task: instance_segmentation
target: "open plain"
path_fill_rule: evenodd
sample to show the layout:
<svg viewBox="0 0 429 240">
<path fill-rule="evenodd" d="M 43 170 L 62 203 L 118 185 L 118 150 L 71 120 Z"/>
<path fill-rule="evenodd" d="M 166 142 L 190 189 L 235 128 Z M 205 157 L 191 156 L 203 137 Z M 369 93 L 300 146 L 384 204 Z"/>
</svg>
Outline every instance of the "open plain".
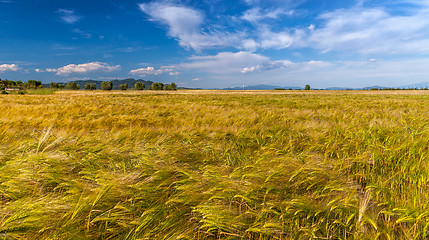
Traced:
<svg viewBox="0 0 429 240">
<path fill-rule="evenodd" d="M 0 239 L 368 239 L 424 239 L 428 237 L 429 215 L 429 91 L 243 91 L 182 90 L 167 92 L 145 91 L 61 91 L 46 95 L 0 95 Z"/>
</svg>

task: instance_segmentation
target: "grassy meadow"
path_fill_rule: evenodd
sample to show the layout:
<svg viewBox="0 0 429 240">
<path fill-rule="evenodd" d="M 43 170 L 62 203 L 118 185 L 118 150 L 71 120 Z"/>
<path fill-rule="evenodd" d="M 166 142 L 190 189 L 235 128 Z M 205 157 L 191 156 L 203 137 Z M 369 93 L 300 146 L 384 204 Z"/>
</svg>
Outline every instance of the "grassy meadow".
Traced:
<svg viewBox="0 0 429 240">
<path fill-rule="evenodd" d="M 184 91 L 169 92 L 141 91 L 61 91 L 44 95 L 0 95 L 0 239 L 262 239 L 428 239 L 429 230 L 429 91 Z"/>
</svg>

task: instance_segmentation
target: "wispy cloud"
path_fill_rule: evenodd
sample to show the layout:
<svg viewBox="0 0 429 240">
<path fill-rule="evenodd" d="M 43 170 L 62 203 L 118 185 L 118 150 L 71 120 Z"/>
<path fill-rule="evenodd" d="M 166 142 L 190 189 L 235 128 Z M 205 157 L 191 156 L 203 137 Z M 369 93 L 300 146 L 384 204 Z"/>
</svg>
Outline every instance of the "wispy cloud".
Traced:
<svg viewBox="0 0 429 240">
<path fill-rule="evenodd" d="M 62 80 L 67 81 L 71 81 L 86 80 L 90 80 L 90 78 L 86 77 L 72 77 L 70 78 L 65 78 Z"/>
<path fill-rule="evenodd" d="M 175 38 L 181 46 L 201 52 L 201 50 L 215 48 L 230 48 L 255 52 L 259 50 L 280 49 L 297 49 L 308 48 L 317 50 L 321 53 L 337 51 L 347 54 L 387 54 L 391 55 L 406 54 L 429 54 L 429 3 L 425 0 L 406 1 L 413 11 L 401 12 L 389 11 L 389 3 L 383 7 L 365 7 L 364 1 L 350 8 L 343 8 L 322 13 L 309 21 L 307 26 L 295 26 L 288 24 L 284 24 L 286 18 L 298 17 L 295 8 L 306 1 L 278 0 L 242 0 L 251 7 L 243 13 L 232 17 L 231 23 L 235 26 L 235 31 L 228 27 L 226 22 L 224 26 L 210 25 L 203 11 L 168 1 L 145 3 L 139 5 L 141 11 L 147 14 L 151 21 L 159 22 L 167 26 L 169 36 Z"/>
<path fill-rule="evenodd" d="M 17 71 L 19 68 L 17 64 L 1 64 L 0 67 L 0 73 L 4 73 L 6 71 Z"/>
<path fill-rule="evenodd" d="M 244 73 L 248 73 L 258 71 L 266 71 L 281 68 L 286 68 L 294 66 L 295 64 L 288 60 L 283 60 L 281 61 L 276 61 L 266 62 L 256 65 L 257 66 L 247 67 L 243 68 L 241 72 Z"/>
<path fill-rule="evenodd" d="M 168 35 L 178 40 L 179 44 L 183 47 L 189 49 L 193 49 L 198 52 L 204 49 L 219 48 L 225 48 L 230 47 L 241 50 L 255 51 L 260 48 L 265 49 L 281 49 L 290 47 L 296 38 L 297 31 L 292 31 L 287 29 L 277 32 L 272 31 L 268 24 L 262 24 L 261 21 L 265 19 L 277 20 L 285 16 L 293 16 L 294 10 L 282 7 L 271 9 L 263 9 L 259 7 L 255 7 L 248 10 L 240 17 L 235 17 L 231 18 L 231 23 L 234 21 L 240 25 L 241 30 L 227 31 L 228 26 L 214 25 L 207 24 L 205 16 L 203 12 L 186 6 L 163 2 L 153 2 L 151 3 L 143 3 L 139 5 L 141 11 L 149 15 L 151 21 L 156 21 L 166 25 L 168 28 Z M 254 27 L 249 27 L 243 22 L 251 22 Z"/>
<path fill-rule="evenodd" d="M 79 29 L 80 28 L 76 28 L 72 30 L 74 33 L 78 34 L 84 38 L 92 38 L 92 34 L 86 32 Z"/>
<path fill-rule="evenodd" d="M 281 8 L 273 9 L 275 10 L 269 9 L 262 9 L 258 7 L 257 8 L 253 8 L 246 11 L 241 17 L 241 19 L 246 20 L 253 23 L 258 23 L 262 20 L 267 19 L 277 19 L 281 16 L 284 15 L 290 16 L 294 14 L 294 10 L 286 10 Z"/>
<path fill-rule="evenodd" d="M 387 10 L 383 8 L 369 8 L 357 7 L 350 9 L 342 9 L 320 15 L 319 18 L 323 23 L 319 26 L 315 25 L 304 39 L 304 45 L 318 49 L 323 52 L 338 51 L 366 54 L 370 54 L 379 53 L 392 55 L 405 54 L 425 54 L 429 53 L 429 5 L 427 4 L 419 5 L 419 9 L 405 16 L 389 14 Z"/>
<path fill-rule="evenodd" d="M 164 73 L 168 73 L 171 76 L 179 75 L 180 73 L 174 70 L 175 67 L 173 66 L 163 66 L 158 69 L 153 68 L 155 67 L 147 66 L 149 67 L 136 69 L 130 71 L 130 74 L 135 75 L 137 75 L 141 77 L 144 77 L 148 75 L 159 75 Z"/>
<path fill-rule="evenodd" d="M 243 0 L 243 2 L 250 6 L 255 7 L 259 7 L 263 6 L 268 7 L 266 6 L 273 7 L 280 7 L 285 8 L 292 9 L 309 0 Z"/>
<path fill-rule="evenodd" d="M 212 48 L 226 47 L 238 44 L 242 41 L 243 35 L 242 33 L 230 33 L 216 30 L 206 31 L 207 32 L 201 31 L 205 18 L 203 13 L 190 7 L 161 2 L 153 2 L 151 3 L 143 3 L 139 5 L 141 11 L 149 15 L 151 20 L 160 22 L 168 26 L 168 32 L 169 36 L 176 38 L 181 46 L 199 51 L 203 49 Z"/>
<path fill-rule="evenodd" d="M 377 60 L 371 59 L 359 61 L 317 61 L 291 62 L 287 60 L 274 61 L 262 63 L 254 66 L 250 66 L 243 70 L 243 77 L 236 76 L 235 79 L 244 79 L 249 83 L 258 83 L 262 79 L 267 79 L 272 84 L 283 86 L 301 86 L 308 84 L 317 88 L 336 87 L 362 87 L 378 85 L 396 87 L 394 86 L 406 85 L 412 82 L 425 82 L 429 73 L 429 68 L 427 68 L 429 62 L 429 58 L 419 58 L 417 59 L 383 60 Z M 288 64 L 283 65 L 284 61 Z"/>
<path fill-rule="evenodd" d="M 163 71 L 159 69 L 158 68 L 157 70 L 153 67 L 148 66 L 150 67 L 135 69 L 130 71 L 130 74 L 135 75 L 137 75 L 143 77 L 149 75 L 158 75 L 162 73 Z"/>
<path fill-rule="evenodd" d="M 79 21 L 82 17 L 75 14 L 75 11 L 71 9 L 59 9 L 58 8 L 57 13 L 60 14 L 60 19 L 66 23 L 71 24 L 73 24 Z"/>
<path fill-rule="evenodd" d="M 47 68 L 46 71 L 49 72 L 54 72 L 57 74 L 55 75 L 63 76 L 67 76 L 71 74 L 85 74 L 95 72 L 110 72 L 119 70 L 121 68 L 120 65 L 111 66 L 106 63 L 100 62 L 89 62 L 91 63 L 79 64 L 71 64 L 58 68 L 55 69 L 51 68 Z"/>
<path fill-rule="evenodd" d="M 180 64 L 181 68 L 198 70 L 207 72 L 212 73 L 219 74 L 238 73 L 242 71 L 242 69 L 248 66 L 252 66 L 269 60 L 267 57 L 249 52 L 243 51 L 238 52 L 221 52 L 215 55 L 205 56 L 194 56 L 189 58 L 190 62 Z"/>
</svg>

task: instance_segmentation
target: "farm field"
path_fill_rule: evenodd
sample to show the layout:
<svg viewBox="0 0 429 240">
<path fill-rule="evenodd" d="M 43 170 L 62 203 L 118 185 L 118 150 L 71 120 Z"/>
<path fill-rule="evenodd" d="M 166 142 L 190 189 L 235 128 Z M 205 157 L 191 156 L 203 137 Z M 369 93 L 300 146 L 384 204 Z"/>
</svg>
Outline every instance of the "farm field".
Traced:
<svg viewBox="0 0 429 240">
<path fill-rule="evenodd" d="M 166 92 L 144 91 L 62 91 L 46 95 L 0 95 L 0 239 L 368 239 L 426 239 L 429 233 L 429 91 L 228 91 L 184 90 Z"/>
</svg>

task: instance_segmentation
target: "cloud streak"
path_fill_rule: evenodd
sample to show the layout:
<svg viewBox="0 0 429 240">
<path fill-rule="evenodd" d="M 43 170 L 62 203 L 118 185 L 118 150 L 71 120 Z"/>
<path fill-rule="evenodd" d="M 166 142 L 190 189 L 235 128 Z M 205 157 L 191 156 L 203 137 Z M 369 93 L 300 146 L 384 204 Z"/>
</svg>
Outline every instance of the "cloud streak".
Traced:
<svg viewBox="0 0 429 240">
<path fill-rule="evenodd" d="M 49 72 L 55 72 L 56 75 L 61 76 L 68 76 L 71 74 L 86 74 L 96 72 L 111 72 L 116 71 L 121 69 L 120 65 L 111 66 L 106 63 L 100 62 L 89 62 L 91 63 L 77 64 L 71 64 L 58 68 L 55 69 L 51 68 L 47 68 L 46 71 Z"/>
<path fill-rule="evenodd" d="M 221 52 L 215 55 L 205 56 L 194 56 L 187 59 L 191 62 L 179 64 L 180 67 L 189 70 L 197 70 L 217 74 L 222 74 L 237 73 L 241 72 L 244 67 L 251 65 L 255 65 L 261 62 L 269 61 L 267 57 L 249 52 L 243 51 L 238 52 Z"/>
<path fill-rule="evenodd" d="M 306 45 L 322 50 L 322 52 L 337 51 L 351 51 L 363 54 L 381 53 L 390 55 L 429 52 L 429 36 L 427 33 L 429 30 L 429 13 L 427 8 L 417 12 L 413 15 L 405 16 L 395 16 L 390 14 L 381 8 L 363 8 L 359 8 L 337 10 L 337 11 L 326 13 L 318 17 L 325 23 L 319 28 L 315 27 L 313 31 L 307 36 Z"/>
<path fill-rule="evenodd" d="M 244 0 L 251 7 L 239 16 L 233 16 L 230 23 L 240 26 L 231 31 L 226 25 L 214 27 L 208 23 L 204 12 L 187 6 L 174 4 L 170 2 L 159 2 L 143 3 L 139 5 L 140 10 L 149 16 L 150 20 L 167 26 L 169 36 L 175 38 L 182 47 L 200 52 L 205 49 L 220 48 L 230 48 L 255 52 L 259 50 L 280 49 L 297 49 L 308 48 L 317 50 L 321 53 L 336 52 L 367 55 L 372 54 L 400 55 L 429 53 L 429 4 L 425 1 L 410 1 L 409 4 L 415 8 L 406 14 L 396 13 L 390 13 L 387 5 L 383 7 L 364 7 L 365 4 L 359 4 L 351 8 L 334 10 L 317 15 L 305 26 L 295 26 L 287 24 L 281 27 L 287 19 L 300 17 L 292 7 L 304 2 L 281 1 L 271 0 L 271 8 L 262 8 L 267 3 L 257 0 Z"/>
<path fill-rule="evenodd" d="M 136 69 L 130 71 L 129 73 L 133 75 L 137 75 L 141 77 L 144 77 L 148 75 L 159 75 L 164 73 L 168 73 L 171 76 L 176 76 L 180 74 L 180 73 L 174 70 L 175 67 L 173 66 L 162 66 L 161 68 L 157 69 L 153 68 L 155 67 L 147 66 L 149 67 Z"/>
<path fill-rule="evenodd" d="M 0 73 L 3 73 L 7 71 L 17 71 L 19 68 L 17 64 L 1 64 L 0 67 Z"/>
<path fill-rule="evenodd" d="M 259 22 L 266 19 L 277 19 L 283 15 L 290 16 L 294 14 L 294 10 L 286 10 L 281 8 L 273 9 L 275 10 L 267 9 L 262 9 L 258 7 L 247 10 L 241 17 L 241 19 L 257 24 Z"/>
<path fill-rule="evenodd" d="M 73 24 L 79 21 L 82 17 L 79 16 L 75 14 L 75 11 L 70 9 L 59 9 L 58 8 L 57 13 L 60 14 L 60 19 L 64 22 L 68 24 Z"/>
<path fill-rule="evenodd" d="M 157 21 L 168 26 L 168 35 L 171 37 L 176 38 L 181 46 L 188 49 L 192 48 L 196 51 L 200 51 L 203 49 L 227 47 L 233 45 L 240 44 L 244 35 L 241 33 L 234 33 L 222 32 L 217 30 L 205 31 L 201 30 L 204 23 L 205 17 L 203 13 L 199 11 L 189 7 L 160 2 L 153 2 L 151 3 L 145 3 L 139 4 L 140 10 L 148 15 L 151 21 Z"/>
<path fill-rule="evenodd" d="M 261 64 L 255 65 L 257 66 L 247 67 L 243 68 L 241 72 L 244 73 L 249 73 L 257 71 L 258 72 L 263 71 L 267 71 L 282 68 L 289 68 L 294 66 L 295 64 L 292 62 L 288 60 L 283 60 L 281 61 L 276 61 L 266 62 Z"/>
</svg>

